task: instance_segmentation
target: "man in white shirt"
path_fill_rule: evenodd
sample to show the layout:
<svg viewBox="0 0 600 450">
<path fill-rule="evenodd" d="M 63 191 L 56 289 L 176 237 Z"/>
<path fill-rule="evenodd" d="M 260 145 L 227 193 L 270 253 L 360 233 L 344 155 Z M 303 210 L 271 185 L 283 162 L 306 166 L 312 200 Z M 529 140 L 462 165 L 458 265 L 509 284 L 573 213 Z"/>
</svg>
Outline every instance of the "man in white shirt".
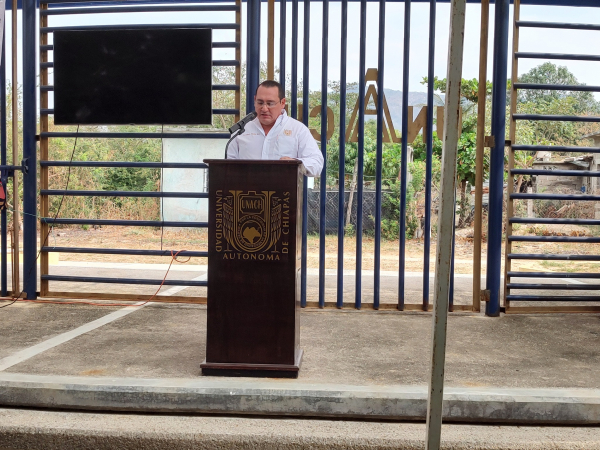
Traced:
<svg viewBox="0 0 600 450">
<path fill-rule="evenodd" d="M 296 159 L 302 161 L 307 171 L 307 175 L 313 177 L 320 176 L 323 165 L 323 156 L 308 128 L 302 123 L 288 116 L 284 108 L 286 103 L 283 87 L 277 81 L 267 80 L 259 85 L 254 98 L 257 117 L 245 126 L 245 132 L 233 140 L 229 146 L 227 153 L 227 159 L 262 159 L 267 160 L 284 159 Z"/>
</svg>

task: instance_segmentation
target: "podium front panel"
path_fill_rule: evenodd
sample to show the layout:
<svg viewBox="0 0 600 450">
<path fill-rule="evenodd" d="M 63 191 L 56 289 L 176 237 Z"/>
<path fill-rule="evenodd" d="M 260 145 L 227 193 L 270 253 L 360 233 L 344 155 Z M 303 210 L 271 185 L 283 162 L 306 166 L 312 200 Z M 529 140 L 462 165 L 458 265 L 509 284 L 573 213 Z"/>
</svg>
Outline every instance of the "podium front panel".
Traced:
<svg viewBox="0 0 600 450">
<path fill-rule="evenodd" d="M 300 161 L 209 160 L 209 214 L 208 311 L 206 364 L 239 364 L 246 369 L 253 365 L 293 366 L 299 360 L 299 295 L 301 247 L 302 167 Z"/>
</svg>

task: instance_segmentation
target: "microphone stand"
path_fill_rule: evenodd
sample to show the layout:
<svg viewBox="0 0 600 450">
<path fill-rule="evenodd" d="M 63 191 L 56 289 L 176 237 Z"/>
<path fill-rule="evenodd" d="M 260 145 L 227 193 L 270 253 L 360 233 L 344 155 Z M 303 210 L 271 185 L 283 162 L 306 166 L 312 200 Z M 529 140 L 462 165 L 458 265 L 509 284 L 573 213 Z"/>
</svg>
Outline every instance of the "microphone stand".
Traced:
<svg viewBox="0 0 600 450">
<path fill-rule="evenodd" d="M 245 125 L 243 125 L 233 134 L 227 143 L 225 148 L 225 152 L 224 159 L 227 159 L 227 154 L 228 148 L 231 142 L 237 137 L 242 134 L 245 130 Z"/>
</svg>

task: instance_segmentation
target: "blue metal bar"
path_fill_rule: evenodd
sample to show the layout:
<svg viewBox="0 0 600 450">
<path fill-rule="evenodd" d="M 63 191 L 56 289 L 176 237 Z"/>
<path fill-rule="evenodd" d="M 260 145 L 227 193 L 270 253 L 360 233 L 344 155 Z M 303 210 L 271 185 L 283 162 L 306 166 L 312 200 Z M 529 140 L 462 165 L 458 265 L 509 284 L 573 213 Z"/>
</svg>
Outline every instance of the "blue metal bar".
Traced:
<svg viewBox="0 0 600 450">
<path fill-rule="evenodd" d="M 552 296 L 530 295 L 507 295 L 506 299 L 509 301 L 544 301 L 567 302 L 600 301 L 600 296 Z"/>
<path fill-rule="evenodd" d="M 213 109 L 212 112 L 214 114 L 224 114 L 236 115 L 240 113 L 241 112 L 237 109 Z M 40 108 L 40 114 L 43 115 L 49 115 L 54 114 L 54 109 L 46 109 L 42 108 L 41 110 Z M 252 94 L 251 98 L 252 104 L 253 102 L 253 95 L 255 94 Z M 219 133 L 215 133 L 216 136 L 220 138 Z M 177 136 L 174 132 L 172 137 L 177 137 Z"/>
<path fill-rule="evenodd" d="M 285 92 L 286 82 L 286 41 L 287 19 L 286 9 L 287 5 L 287 0 L 280 0 L 280 25 L 279 29 L 280 35 L 280 49 L 279 64 L 280 78 L 279 82 L 283 87 Z"/>
<path fill-rule="evenodd" d="M 247 80 L 246 99 L 246 115 L 255 110 L 254 103 L 254 96 L 260 82 L 260 32 L 261 4 L 260 0 L 247 0 L 247 47 L 246 51 L 247 57 L 247 72 L 246 76 Z"/>
<path fill-rule="evenodd" d="M 600 255 L 579 255 L 557 254 L 509 254 L 507 259 L 518 260 L 537 260 L 560 261 L 600 261 Z"/>
<path fill-rule="evenodd" d="M 237 42 L 212 42 L 212 48 L 239 48 L 240 46 L 241 45 Z M 54 50 L 53 45 L 40 45 L 40 51 L 44 51 L 45 52 Z"/>
<path fill-rule="evenodd" d="M 212 89 L 214 91 L 239 91 L 241 87 L 236 84 L 213 84 Z M 50 85 L 46 86 L 40 86 L 40 91 L 43 92 L 50 92 L 54 91 L 54 87 L 53 85 Z"/>
<path fill-rule="evenodd" d="M 583 122 L 594 122 L 592 123 L 600 122 L 600 117 L 596 116 L 580 116 L 558 115 L 527 114 L 513 114 L 513 118 L 516 120 L 548 121 L 560 121 Z"/>
<path fill-rule="evenodd" d="M 74 253 L 79 254 L 101 254 L 124 255 L 157 256 L 171 256 L 176 254 L 180 257 L 208 257 L 208 251 L 195 251 L 161 250 L 151 250 L 129 249 L 99 248 L 69 247 L 59 247 L 45 246 L 40 249 L 44 252 Z"/>
<path fill-rule="evenodd" d="M 366 60 L 366 25 L 367 5 L 366 0 L 362 0 L 360 4 L 360 44 L 359 55 L 359 93 L 358 124 L 358 152 L 357 195 L 356 252 L 355 287 L 355 308 L 360 309 L 362 305 L 362 255 L 363 219 L 364 159 L 364 135 L 365 127 L 364 120 L 365 96 L 366 84 L 365 80 Z"/>
<path fill-rule="evenodd" d="M 547 289 L 556 290 L 600 290 L 600 284 L 530 284 L 512 283 L 508 283 L 507 288 L 513 289 L 534 290 L 549 290 Z"/>
<path fill-rule="evenodd" d="M 298 0 L 292 0 L 292 35 L 291 58 L 291 107 L 290 109 L 292 118 L 297 118 L 297 110 L 298 100 L 297 96 L 298 86 L 298 36 L 299 32 L 298 27 Z"/>
<path fill-rule="evenodd" d="M 57 196 L 55 195 L 64 196 L 105 197 L 135 197 L 158 198 L 208 198 L 209 193 L 187 192 L 182 192 L 146 191 L 103 191 L 83 190 L 41 189 L 39 195 Z"/>
<path fill-rule="evenodd" d="M 520 200 L 528 199 L 559 200 L 599 201 L 600 201 L 600 195 L 580 195 L 558 194 L 543 194 L 515 193 L 510 195 L 511 199 Z"/>
<path fill-rule="evenodd" d="M 600 237 L 579 236 L 518 236 L 514 235 L 508 237 L 509 241 L 514 242 L 571 242 L 594 243 L 600 243 Z"/>
<path fill-rule="evenodd" d="M 527 83 L 516 83 L 512 86 L 517 89 L 540 90 L 547 90 L 570 91 L 596 92 L 600 92 L 600 86 L 577 85 L 551 84 Z"/>
<path fill-rule="evenodd" d="M 544 59 L 565 60 L 590 61 L 600 61 L 600 56 L 596 55 L 572 54 L 545 53 L 528 52 L 516 52 L 515 55 L 516 58 L 526 59 Z"/>
<path fill-rule="evenodd" d="M 575 219 L 553 218 L 518 218 L 514 217 L 510 219 L 510 223 L 529 224 L 551 224 L 574 225 L 588 226 L 595 225 L 600 225 L 600 220 L 592 219 Z"/>
<path fill-rule="evenodd" d="M 577 176 L 596 177 L 600 177 L 600 172 L 595 171 L 577 170 L 549 170 L 527 169 L 514 169 L 510 171 L 512 175 L 544 175 Z"/>
<path fill-rule="evenodd" d="M 201 228 L 208 228 L 208 222 L 192 222 L 170 221 L 123 220 L 95 219 L 69 219 L 44 217 L 40 219 L 42 223 L 54 225 L 91 225 L 108 226 L 112 225 L 117 226 L 129 226 L 152 227 L 178 227 Z"/>
<path fill-rule="evenodd" d="M 240 8 L 236 5 L 138 5 L 134 6 L 125 6 L 111 7 L 111 6 L 91 8 L 64 8 L 58 9 L 40 10 L 40 16 L 59 15 L 90 14 L 123 13 L 127 13 L 132 12 L 136 13 L 143 12 L 190 12 L 194 11 L 215 12 L 238 11 Z"/>
<path fill-rule="evenodd" d="M 586 30 L 600 30 L 600 25 L 596 24 L 587 24 L 565 23 L 551 22 L 529 21 L 517 21 L 516 24 L 517 27 L 526 28 L 524 27 L 533 28 L 540 28 L 563 29 Z"/>
<path fill-rule="evenodd" d="M 338 254 L 337 277 L 337 300 L 336 304 L 337 308 L 343 308 L 344 291 L 344 252 L 345 222 L 344 208 L 345 202 L 345 160 L 346 106 L 347 97 L 346 94 L 346 82 L 348 19 L 348 0 L 342 0 L 341 7 L 341 49 L 340 72 L 340 108 L 339 139 L 338 202 Z"/>
<path fill-rule="evenodd" d="M 233 66 L 239 66 L 240 62 L 236 60 L 213 60 L 212 62 L 212 66 L 226 67 Z M 40 68 L 53 68 L 54 66 L 54 62 L 50 61 L 52 62 L 41 62 L 40 64 Z"/>
<path fill-rule="evenodd" d="M 198 139 L 202 138 L 211 139 L 228 139 L 231 135 L 228 133 L 206 133 L 184 132 L 179 133 L 161 132 L 41 132 L 41 138 L 76 138 L 80 139 L 89 138 L 144 138 L 167 139 Z"/>
<path fill-rule="evenodd" d="M 406 201 L 407 187 L 408 165 L 408 117 L 409 95 L 410 53 L 411 0 L 405 0 L 404 25 L 403 77 L 402 108 L 402 122 L 401 131 L 402 135 L 401 150 L 401 174 L 400 197 L 399 238 L 399 274 L 398 297 L 398 310 L 404 310 L 405 298 L 405 272 L 406 240 Z"/>
<path fill-rule="evenodd" d="M 327 93 L 328 85 L 328 45 L 329 41 L 328 37 L 329 15 L 329 0 L 322 0 L 323 6 L 322 51 L 321 90 L 321 151 L 323 155 L 324 161 L 323 167 L 320 179 L 320 203 L 319 226 L 319 307 L 324 309 L 325 301 L 325 274 L 326 226 L 327 166 L 327 128 L 328 122 L 327 117 L 328 97 Z"/>
<path fill-rule="evenodd" d="M 189 280 L 174 280 L 152 279 L 117 278 L 95 277 L 63 276 L 59 275 L 42 275 L 41 280 L 91 283 L 129 284 L 144 285 L 154 285 L 177 286 L 196 286 L 200 287 L 207 286 L 207 281 Z"/>
<path fill-rule="evenodd" d="M 521 3 L 525 5 L 556 6 L 587 7 L 597 7 L 597 0 L 523 0 Z M 49 4 L 50 7 L 60 7 L 61 4 L 68 4 L 80 6 L 96 6 L 105 2 L 104 0 L 90 1 L 86 2 L 81 0 L 44 0 L 40 3 Z M 129 0 L 125 1 L 111 1 L 111 5 L 121 5 L 128 6 L 134 3 L 152 4 L 169 3 L 195 3 L 199 0 Z M 232 0 L 210 0 L 210 3 L 224 3 L 229 2 Z M 467 0 L 467 3 L 479 4 L 480 0 Z M 413 0 L 417 3 L 426 2 L 430 0 Z M 387 2 L 402 2 L 405 0 L 390 0 Z M 442 3 L 448 3 L 452 0 L 438 0 Z M 21 0 L 18 0 L 18 5 L 21 5 Z M 372 2 L 379 0 L 366 0 Z M 360 0 L 348 0 L 355 2 Z M 10 2 L 7 7 L 10 9 Z M 494 0 L 490 0 L 493 5 Z M 264 2 L 267 0 L 261 0 Z"/>
<path fill-rule="evenodd" d="M 143 29 L 154 29 L 177 28 L 192 28 L 196 29 L 201 28 L 208 28 L 222 30 L 235 30 L 239 29 L 239 25 L 234 23 L 194 23 L 190 24 L 126 24 L 112 25 L 90 26 L 83 25 L 52 27 L 40 27 L 40 33 L 50 33 L 56 31 L 69 31 L 100 30 Z M 250 0 L 249 3 L 253 1 L 255 0 Z"/>
<path fill-rule="evenodd" d="M 577 279 L 581 278 L 590 279 L 600 279 L 600 273 L 582 273 L 560 272 L 555 272 L 551 273 L 545 272 L 508 272 L 508 276 L 512 277 L 531 278 L 556 278 Z"/>
<path fill-rule="evenodd" d="M 430 283 L 430 263 L 431 241 L 431 218 L 432 184 L 433 132 L 434 99 L 435 53 L 436 0 L 430 0 L 429 35 L 428 66 L 427 101 L 426 134 L 425 132 L 426 146 L 425 202 L 424 206 L 425 220 L 423 233 L 424 239 L 424 246 L 423 255 L 424 259 L 423 276 L 423 310 L 427 311 L 429 307 Z"/>
<path fill-rule="evenodd" d="M 37 298 L 37 211 L 37 147 L 35 137 L 37 129 L 36 98 L 36 0 L 23 0 L 23 136 L 23 158 L 27 159 L 32 170 L 23 174 L 23 290 L 29 300 Z M 18 287 L 13 288 L 19 293 Z"/>
<path fill-rule="evenodd" d="M 596 153 L 600 153 L 600 147 L 592 147 L 570 146 L 556 146 L 534 145 L 512 145 L 512 151 L 546 151 L 569 152 Z"/>
<path fill-rule="evenodd" d="M 502 217 L 503 201 L 503 190 L 505 131 L 506 94 L 507 76 L 508 46 L 509 11 L 509 0 L 496 0 L 495 12 L 494 57 L 493 77 L 492 120 L 492 133 L 496 143 L 491 150 L 490 165 L 489 200 L 488 243 L 486 284 L 490 294 L 490 299 L 486 304 L 486 316 L 498 316 L 500 312 L 500 289 L 502 246 L 502 235 L 503 221 Z"/>
<path fill-rule="evenodd" d="M 310 27 L 310 0 L 305 0 L 304 2 L 303 61 L 303 97 L 302 120 L 304 124 L 308 126 L 309 120 L 309 57 L 310 51 L 309 47 Z M 308 207 L 308 196 L 307 177 L 303 177 L 303 198 L 302 221 L 301 273 L 301 306 L 306 307 L 307 283 L 307 239 L 308 217 L 307 211 Z"/>
<path fill-rule="evenodd" d="M 374 300 L 373 298 L 374 309 L 379 309 L 380 303 L 381 251 L 382 189 L 382 170 L 383 148 L 383 112 L 384 90 L 384 68 L 385 34 L 385 0 L 380 0 L 379 5 L 379 19 L 378 58 L 377 99 L 377 114 L 376 123 L 377 127 L 376 148 L 376 187 L 375 210 L 375 231 L 374 254 Z"/>
<path fill-rule="evenodd" d="M 0 244 L 1 248 L 0 263 L 0 295 L 4 297 L 8 296 L 7 273 L 8 269 L 7 260 L 7 210 L 3 208 L 0 214 L 0 225 L 1 231 Z M 6 106 L 3 106 L 0 125 L 0 165 L 7 165 L 7 121 Z M 2 92 L 0 92 L 0 104 L 6 105 L 6 62 L 5 55 L 6 51 L 5 36 L 5 27 L 3 31 L 0 66 L 0 88 Z M 6 194 L 8 194 L 7 187 L 7 177 L 3 176 L 1 179 Z"/>
<path fill-rule="evenodd" d="M 212 88 L 213 91 L 217 90 L 221 91 L 222 90 L 228 90 L 239 91 L 241 86 L 237 85 L 213 85 Z M 48 85 L 44 86 L 40 86 L 40 91 L 43 92 L 49 92 L 54 91 L 54 86 L 52 85 Z"/>
<path fill-rule="evenodd" d="M 158 162 L 129 162 L 107 161 L 40 161 L 40 166 L 45 167 L 99 167 L 108 168 L 112 167 L 123 168 L 176 168 L 180 169 L 187 168 L 208 169 L 208 165 L 203 163 L 180 163 Z"/>
</svg>

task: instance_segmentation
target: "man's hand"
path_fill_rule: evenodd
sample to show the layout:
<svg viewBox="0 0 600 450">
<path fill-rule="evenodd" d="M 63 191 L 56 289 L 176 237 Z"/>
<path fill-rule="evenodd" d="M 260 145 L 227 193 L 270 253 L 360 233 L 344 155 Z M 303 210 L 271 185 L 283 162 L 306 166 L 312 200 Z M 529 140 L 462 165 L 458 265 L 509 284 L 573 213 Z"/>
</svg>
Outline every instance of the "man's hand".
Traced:
<svg viewBox="0 0 600 450">
<path fill-rule="evenodd" d="M 280 160 L 294 160 L 297 158 L 293 158 L 285 156 L 283 157 L 281 157 Z"/>
</svg>

